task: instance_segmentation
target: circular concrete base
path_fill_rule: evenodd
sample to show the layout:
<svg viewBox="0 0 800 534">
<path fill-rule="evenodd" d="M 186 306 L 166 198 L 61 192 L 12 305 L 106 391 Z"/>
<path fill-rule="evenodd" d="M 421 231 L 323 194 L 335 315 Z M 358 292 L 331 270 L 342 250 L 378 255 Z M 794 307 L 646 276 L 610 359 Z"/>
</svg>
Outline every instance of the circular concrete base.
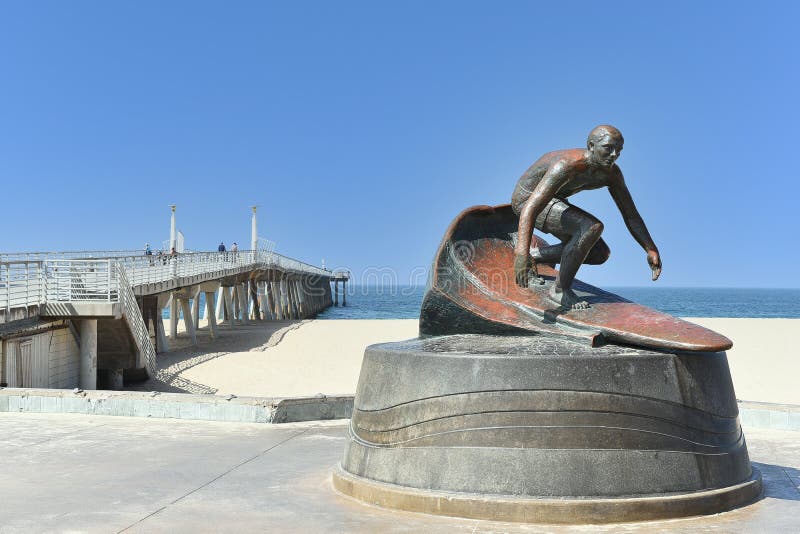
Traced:
<svg viewBox="0 0 800 534">
<path fill-rule="evenodd" d="M 727 511 L 751 503 L 759 498 L 762 487 L 761 473 L 753 467 L 752 477 L 741 483 L 723 488 L 688 493 L 656 495 L 643 497 L 596 498 L 546 498 L 472 494 L 424 490 L 373 481 L 349 473 L 337 466 L 333 473 L 333 485 L 339 492 L 369 504 L 406 511 L 483 520 L 553 524 L 599 524 L 654 520 L 712 514 Z"/>
</svg>

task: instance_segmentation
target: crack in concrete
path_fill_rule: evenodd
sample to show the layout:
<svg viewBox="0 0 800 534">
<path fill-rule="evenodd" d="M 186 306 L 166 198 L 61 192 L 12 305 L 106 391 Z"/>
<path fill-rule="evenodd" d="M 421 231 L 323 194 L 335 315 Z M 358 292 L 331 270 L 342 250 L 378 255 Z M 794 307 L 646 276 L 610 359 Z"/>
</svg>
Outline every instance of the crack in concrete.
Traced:
<svg viewBox="0 0 800 534">
<path fill-rule="evenodd" d="M 106 426 L 106 424 L 101 424 L 97 425 L 94 425 L 90 427 L 76 430 L 71 432 L 64 433 L 57 436 L 52 436 L 43 440 L 31 443 L 15 444 L 7 442 L 3 444 L 6 446 L 18 447 L 32 447 L 40 445 L 63 438 L 70 437 L 99 428 Z"/>
<path fill-rule="evenodd" d="M 140 519 L 128 526 L 118 531 L 117 534 L 127 531 L 137 525 L 156 515 L 167 508 L 179 502 L 189 496 L 206 487 L 230 473 L 260 457 L 281 445 L 305 433 L 315 427 L 311 427 L 293 434 L 287 438 L 263 450 L 257 454 L 239 463 L 217 476 L 195 488 L 167 504 Z"/>
</svg>

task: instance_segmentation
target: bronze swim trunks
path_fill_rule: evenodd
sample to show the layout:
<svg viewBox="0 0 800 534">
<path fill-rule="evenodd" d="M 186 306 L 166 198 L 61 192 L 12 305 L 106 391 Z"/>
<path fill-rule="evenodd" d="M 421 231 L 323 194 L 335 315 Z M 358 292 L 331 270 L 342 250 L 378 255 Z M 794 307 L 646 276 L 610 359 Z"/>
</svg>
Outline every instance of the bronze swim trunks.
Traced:
<svg viewBox="0 0 800 534">
<path fill-rule="evenodd" d="M 536 217 L 535 224 L 535 228 L 548 233 L 552 233 L 551 230 L 560 228 L 560 220 L 563 213 L 572 206 L 566 201 L 558 198 L 554 198 L 549 201 L 540 214 Z"/>
</svg>

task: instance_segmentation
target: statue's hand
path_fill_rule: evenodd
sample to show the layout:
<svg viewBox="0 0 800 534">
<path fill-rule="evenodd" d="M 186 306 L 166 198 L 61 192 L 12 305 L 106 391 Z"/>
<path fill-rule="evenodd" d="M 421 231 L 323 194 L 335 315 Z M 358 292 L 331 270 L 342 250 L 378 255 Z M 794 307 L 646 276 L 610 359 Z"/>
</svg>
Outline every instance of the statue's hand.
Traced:
<svg viewBox="0 0 800 534">
<path fill-rule="evenodd" d="M 527 253 L 525 254 L 515 256 L 514 265 L 515 279 L 518 286 L 525 288 L 527 288 L 530 280 L 538 278 L 538 272 L 535 261 Z"/>
<path fill-rule="evenodd" d="M 651 250 L 647 252 L 647 260 L 650 267 L 652 271 L 652 280 L 655 281 L 659 278 L 662 270 L 662 264 L 660 256 L 658 250 Z"/>
</svg>

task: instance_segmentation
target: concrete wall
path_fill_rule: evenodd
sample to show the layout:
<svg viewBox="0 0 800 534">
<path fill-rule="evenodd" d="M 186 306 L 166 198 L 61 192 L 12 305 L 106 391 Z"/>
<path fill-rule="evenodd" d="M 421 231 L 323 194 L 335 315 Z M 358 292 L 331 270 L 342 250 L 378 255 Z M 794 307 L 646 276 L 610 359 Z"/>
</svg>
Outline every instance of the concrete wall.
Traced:
<svg viewBox="0 0 800 534">
<path fill-rule="evenodd" d="M 73 388 L 79 386 L 80 356 L 79 347 L 67 326 L 43 332 L 2 340 L 2 360 L 0 367 L 0 383 L 6 383 L 10 386 L 46 388 Z"/>
<path fill-rule="evenodd" d="M 49 387 L 64 389 L 78 387 L 79 383 L 80 365 L 80 349 L 69 329 L 65 328 L 51 332 L 52 336 L 49 353 Z"/>
</svg>

